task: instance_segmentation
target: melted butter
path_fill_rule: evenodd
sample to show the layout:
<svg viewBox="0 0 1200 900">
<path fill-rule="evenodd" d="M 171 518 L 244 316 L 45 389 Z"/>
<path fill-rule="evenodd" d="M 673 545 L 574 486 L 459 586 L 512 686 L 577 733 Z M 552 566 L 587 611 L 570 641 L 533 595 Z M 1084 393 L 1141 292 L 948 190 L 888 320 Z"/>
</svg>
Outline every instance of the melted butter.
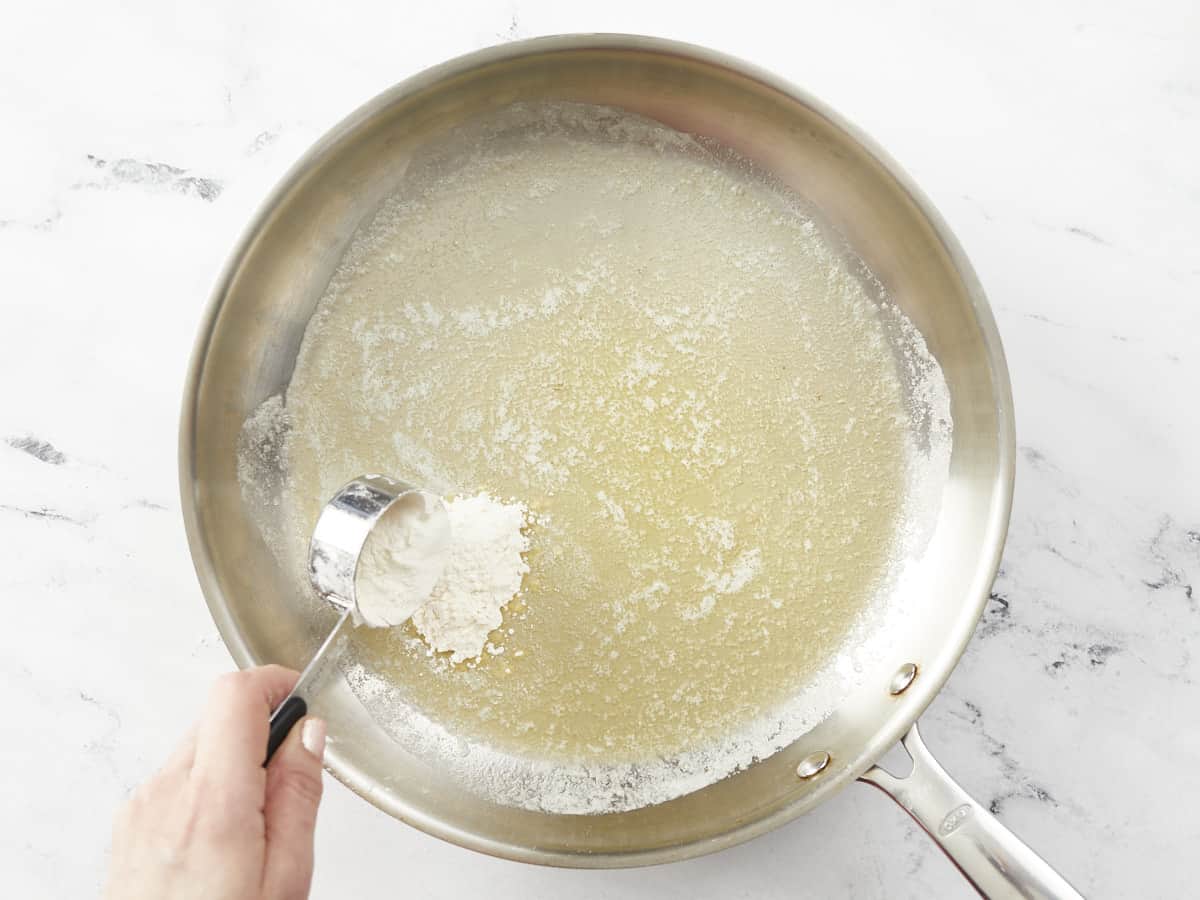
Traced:
<svg viewBox="0 0 1200 900">
<path fill-rule="evenodd" d="M 633 761 L 680 754 L 733 731 L 782 702 L 834 654 L 884 578 L 904 507 L 908 421 L 896 365 L 875 305 L 817 228 L 785 197 L 738 166 L 719 162 L 687 140 L 648 126 L 647 136 L 559 125 L 496 136 L 457 156 L 430 159 L 359 235 L 310 324 L 287 396 L 288 515 L 298 559 L 324 499 L 351 477 L 378 470 L 447 493 L 487 492 L 524 501 L 535 516 L 524 588 L 478 663 L 456 666 L 429 654 L 412 628 L 356 632 L 356 659 L 448 730 L 524 756 Z"/>
</svg>

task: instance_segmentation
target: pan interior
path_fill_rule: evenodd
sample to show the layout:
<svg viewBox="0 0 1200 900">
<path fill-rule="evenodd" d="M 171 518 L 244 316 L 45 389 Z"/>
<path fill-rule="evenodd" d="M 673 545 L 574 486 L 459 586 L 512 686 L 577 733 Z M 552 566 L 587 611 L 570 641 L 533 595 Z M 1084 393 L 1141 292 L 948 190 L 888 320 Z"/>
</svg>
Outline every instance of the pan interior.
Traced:
<svg viewBox="0 0 1200 900">
<path fill-rule="evenodd" d="M 356 695 L 395 741 L 488 800 L 558 813 L 609 813 L 659 803 L 700 788 L 787 746 L 829 715 L 859 682 L 864 660 L 877 656 L 902 601 L 905 567 L 917 564 L 933 527 L 949 463 L 951 428 L 946 382 L 918 332 L 819 213 L 740 156 L 721 147 L 611 107 L 558 103 L 513 106 L 465 124 L 412 158 L 403 181 L 355 235 L 309 323 L 287 391 L 267 401 L 247 420 L 241 452 L 243 494 L 249 511 L 302 595 L 307 542 L 324 497 L 357 473 L 379 470 L 452 496 L 487 491 L 528 505 L 532 543 L 525 587 L 478 659 L 459 665 L 429 650 L 414 627 L 356 631 L 346 676 Z"/>
</svg>

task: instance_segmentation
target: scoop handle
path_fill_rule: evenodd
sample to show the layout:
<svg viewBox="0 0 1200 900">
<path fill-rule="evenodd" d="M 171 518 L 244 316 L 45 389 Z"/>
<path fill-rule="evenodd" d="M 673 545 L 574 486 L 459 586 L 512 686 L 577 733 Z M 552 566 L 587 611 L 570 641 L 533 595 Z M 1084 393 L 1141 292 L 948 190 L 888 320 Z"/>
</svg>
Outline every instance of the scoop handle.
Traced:
<svg viewBox="0 0 1200 900">
<path fill-rule="evenodd" d="M 330 660 L 335 657 L 342 644 L 338 639 L 345 632 L 347 623 L 351 620 L 351 607 L 345 607 L 336 624 L 301 673 L 291 692 L 271 714 L 268 742 L 263 767 L 267 765 L 294 725 L 308 713 L 308 702 L 306 698 L 312 696 L 312 691 L 320 681 Z"/>
<path fill-rule="evenodd" d="M 308 705 L 305 699 L 293 694 L 286 699 L 272 714 L 269 721 L 269 734 L 265 759 L 263 765 L 267 765 L 274 754 L 290 732 L 291 728 L 307 714 Z"/>
</svg>

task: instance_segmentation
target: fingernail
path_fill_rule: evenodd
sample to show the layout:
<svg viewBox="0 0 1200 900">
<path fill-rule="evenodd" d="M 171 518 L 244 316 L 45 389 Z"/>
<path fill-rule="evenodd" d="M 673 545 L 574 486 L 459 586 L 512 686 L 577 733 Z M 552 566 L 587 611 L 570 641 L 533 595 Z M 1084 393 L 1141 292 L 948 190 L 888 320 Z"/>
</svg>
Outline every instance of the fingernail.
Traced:
<svg viewBox="0 0 1200 900">
<path fill-rule="evenodd" d="M 319 760 L 323 760 L 326 738 L 326 724 L 322 719 L 314 717 L 307 717 L 302 725 L 301 736 L 302 745 Z"/>
</svg>

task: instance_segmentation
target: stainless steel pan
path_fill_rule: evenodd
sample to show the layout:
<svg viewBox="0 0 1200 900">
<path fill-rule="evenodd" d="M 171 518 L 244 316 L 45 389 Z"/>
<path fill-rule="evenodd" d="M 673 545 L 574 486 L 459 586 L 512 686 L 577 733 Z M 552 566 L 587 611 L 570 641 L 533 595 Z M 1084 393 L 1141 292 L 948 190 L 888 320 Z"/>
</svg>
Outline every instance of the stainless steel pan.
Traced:
<svg viewBox="0 0 1200 900">
<path fill-rule="evenodd" d="M 856 778 L 875 784 L 908 810 L 980 890 L 992 896 L 1076 896 L 1069 885 L 952 782 L 924 748 L 913 724 L 943 684 L 972 634 L 997 568 L 1008 522 L 1013 478 L 1014 436 L 1009 380 L 997 331 L 980 286 L 954 237 L 926 199 L 880 148 L 821 103 L 765 72 L 705 49 L 637 36 L 567 36 L 534 40 L 481 51 L 426 71 L 376 98 L 332 130 L 286 175 L 249 227 L 222 273 L 199 335 L 183 406 L 180 452 L 183 509 L 194 562 L 214 619 L 239 665 L 277 661 L 297 666 L 312 652 L 319 632 L 311 611 L 296 607 L 289 581 L 252 526 L 239 492 L 234 451 L 242 421 L 263 399 L 287 385 L 307 321 L 355 229 L 397 185 L 414 150 L 472 116 L 518 101 L 561 100 L 613 105 L 719 141 L 755 161 L 811 201 L 844 236 L 922 332 L 950 384 L 955 429 L 950 478 L 927 554 L 936 578 L 928 581 L 895 636 L 900 652 L 869 667 L 863 685 L 831 717 L 784 751 L 726 780 L 659 806 L 600 816 L 553 815 L 493 805 L 470 793 L 391 741 L 344 684 L 333 685 L 321 708 L 336 739 L 326 757 L 331 772 L 349 787 L 399 819 L 464 847 L 525 862 L 584 867 L 630 866 L 679 860 L 744 842 L 807 811 Z M 901 737 L 916 765 L 908 778 L 896 779 L 873 765 Z"/>
</svg>

